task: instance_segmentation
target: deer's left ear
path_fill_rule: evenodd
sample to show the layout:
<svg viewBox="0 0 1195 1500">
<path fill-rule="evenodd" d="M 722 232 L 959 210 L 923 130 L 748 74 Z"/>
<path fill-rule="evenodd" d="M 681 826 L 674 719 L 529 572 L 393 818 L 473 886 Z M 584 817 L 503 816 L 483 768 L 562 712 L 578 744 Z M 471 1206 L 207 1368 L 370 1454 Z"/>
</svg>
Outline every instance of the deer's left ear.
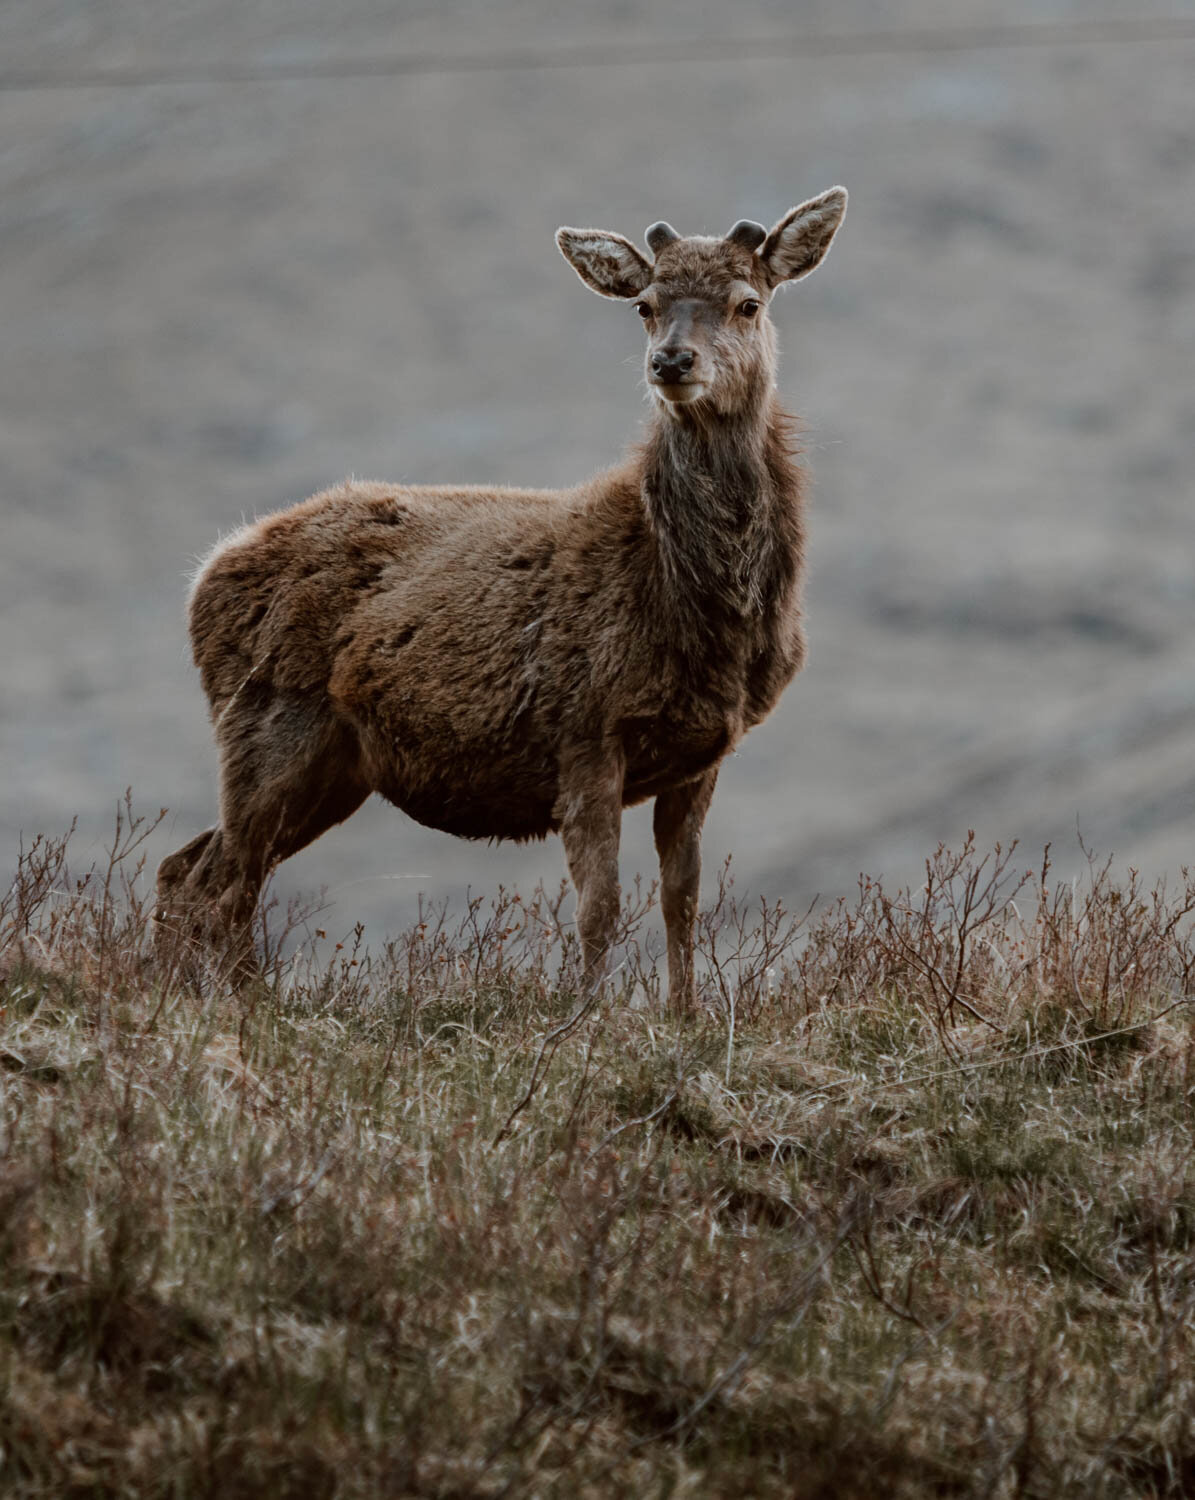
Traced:
<svg viewBox="0 0 1195 1500">
<path fill-rule="evenodd" d="M 632 243 L 620 235 L 600 230 L 561 227 L 557 232 L 556 240 L 561 252 L 588 286 L 602 296 L 625 299 L 638 296 L 652 281 L 652 267 Z"/>
<path fill-rule="evenodd" d="M 845 187 L 836 186 L 790 210 L 771 230 L 759 251 L 759 257 L 768 273 L 772 287 L 785 281 L 799 279 L 810 273 L 824 258 L 846 211 L 848 196 Z"/>
</svg>

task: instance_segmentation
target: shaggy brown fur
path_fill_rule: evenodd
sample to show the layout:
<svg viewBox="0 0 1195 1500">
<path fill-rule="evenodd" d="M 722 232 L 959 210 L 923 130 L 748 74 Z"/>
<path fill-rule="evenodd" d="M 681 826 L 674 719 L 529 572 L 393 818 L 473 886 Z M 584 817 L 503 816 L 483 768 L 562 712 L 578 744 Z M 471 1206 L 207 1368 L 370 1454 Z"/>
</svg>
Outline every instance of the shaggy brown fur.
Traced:
<svg viewBox="0 0 1195 1500">
<path fill-rule="evenodd" d="M 693 999 L 692 934 L 700 865 L 700 833 L 721 758 L 770 710 L 801 662 L 802 482 L 787 421 L 775 402 L 775 337 L 766 306 L 777 284 L 807 274 L 823 257 L 845 210 L 845 191 L 836 188 L 790 212 L 767 236 L 761 226 L 738 224 L 726 239 L 681 238 L 665 224 L 651 228 L 654 265 L 620 235 L 561 229 L 557 241 L 584 281 L 606 296 L 633 298 L 649 332 L 646 375 L 658 408 L 644 445 L 623 464 L 568 492 L 347 483 L 247 527 L 221 544 L 201 570 L 190 601 L 190 633 L 221 756 L 220 822 L 165 860 L 159 872 L 160 920 L 244 932 L 268 870 L 350 814 L 375 791 L 424 824 L 466 837 L 529 839 L 560 831 L 579 898 L 578 919 L 589 983 L 600 979 L 618 912 L 618 836 L 623 806 L 654 796 L 672 1004 L 685 1008 Z"/>
</svg>

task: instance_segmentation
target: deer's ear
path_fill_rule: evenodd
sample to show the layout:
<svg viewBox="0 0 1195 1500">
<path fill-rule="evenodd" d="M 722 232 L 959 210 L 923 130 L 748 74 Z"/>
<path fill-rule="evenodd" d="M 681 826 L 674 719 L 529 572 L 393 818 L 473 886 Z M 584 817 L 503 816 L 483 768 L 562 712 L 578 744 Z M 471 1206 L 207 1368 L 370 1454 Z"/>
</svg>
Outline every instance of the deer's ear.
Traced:
<svg viewBox="0 0 1195 1500">
<path fill-rule="evenodd" d="M 652 278 L 652 268 L 635 246 L 622 236 L 601 230 L 562 227 L 557 231 L 556 240 L 561 252 L 586 284 L 602 296 L 627 299 L 637 296 L 649 285 Z"/>
<path fill-rule="evenodd" d="M 846 211 L 848 196 L 845 188 L 836 186 L 790 210 L 771 230 L 759 251 L 759 255 L 774 287 L 785 281 L 799 279 L 810 273 L 824 258 Z"/>
</svg>

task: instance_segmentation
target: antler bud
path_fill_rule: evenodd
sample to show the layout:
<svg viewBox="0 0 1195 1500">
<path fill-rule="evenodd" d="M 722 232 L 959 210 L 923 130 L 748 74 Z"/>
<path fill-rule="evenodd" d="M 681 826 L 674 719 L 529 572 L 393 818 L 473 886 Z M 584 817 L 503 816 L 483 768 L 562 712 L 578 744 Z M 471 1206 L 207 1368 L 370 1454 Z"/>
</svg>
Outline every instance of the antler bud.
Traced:
<svg viewBox="0 0 1195 1500">
<path fill-rule="evenodd" d="M 737 221 L 726 236 L 726 240 L 741 246 L 750 251 L 754 251 L 767 238 L 767 231 L 764 226 L 756 222 L 744 219 Z"/>
<path fill-rule="evenodd" d="M 659 221 L 650 226 L 645 233 L 645 240 L 654 255 L 658 255 L 664 246 L 671 242 L 678 240 L 680 236 L 674 228 L 665 221 Z"/>
</svg>

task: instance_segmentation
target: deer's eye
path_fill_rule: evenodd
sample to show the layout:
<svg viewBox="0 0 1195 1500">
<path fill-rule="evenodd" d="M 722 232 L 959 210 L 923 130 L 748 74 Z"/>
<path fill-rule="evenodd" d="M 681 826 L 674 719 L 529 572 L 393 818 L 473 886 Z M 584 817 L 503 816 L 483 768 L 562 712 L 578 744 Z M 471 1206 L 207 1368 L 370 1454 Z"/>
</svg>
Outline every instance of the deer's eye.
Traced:
<svg viewBox="0 0 1195 1500">
<path fill-rule="evenodd" d="M 737 312 L 742 316 L 746 318 L 753 318 L 758 311 L 760 306 L 759 300 L 751 299 L 747 299 L 739 305 Z"/>
<path fill-rule="evenodd" d="M 647 320 L 654 314 L 651 305 L 645 301 L 641 300 L 635 303 L 635 310 L 642 319 Z"/>
</svg>

